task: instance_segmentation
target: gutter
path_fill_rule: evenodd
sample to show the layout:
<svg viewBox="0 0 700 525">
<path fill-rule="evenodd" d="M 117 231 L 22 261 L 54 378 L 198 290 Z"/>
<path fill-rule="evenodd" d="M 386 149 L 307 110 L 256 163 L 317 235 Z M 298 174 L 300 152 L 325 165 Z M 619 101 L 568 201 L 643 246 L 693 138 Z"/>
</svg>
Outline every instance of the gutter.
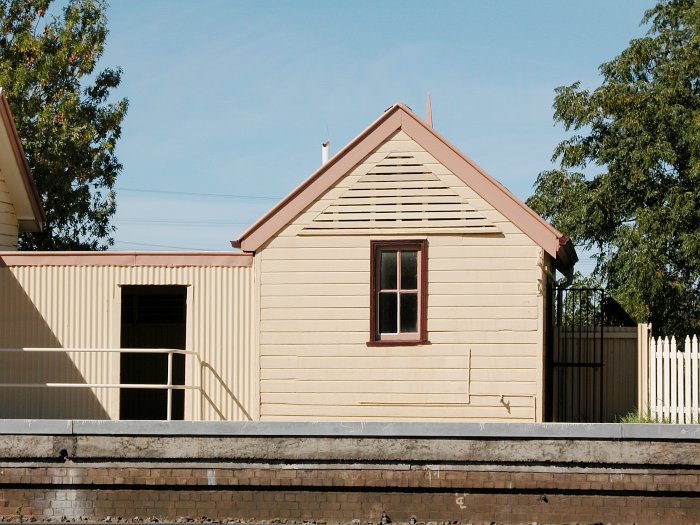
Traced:
<svg viewBox="0 0 700 525">
<path fill-rule="evenodd" d="M 569 285 L 573 279 L 573 272 L 575 263 L 579 260 L 572 241 L 570 237 L 566 236 L 562 236 L 558 238 L 559 247 L 557 251 L 557 256 L 555 260 L 555 266 L 566 278 L 566 283 L 565 287 Z"/>
</svg>

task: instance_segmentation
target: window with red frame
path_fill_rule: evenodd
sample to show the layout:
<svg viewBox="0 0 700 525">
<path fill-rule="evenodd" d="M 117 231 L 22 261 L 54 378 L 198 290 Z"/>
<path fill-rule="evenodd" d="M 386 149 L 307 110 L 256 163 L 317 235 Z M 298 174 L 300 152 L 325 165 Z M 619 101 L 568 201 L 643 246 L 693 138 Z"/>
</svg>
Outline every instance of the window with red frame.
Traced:
<svg viewBox="0 0 700 525">
<path fill-rule="evenodd" d="M 427 240 L 371 241 L 371 279 L 372 287 L 370 344 L 418 344 L 426 342 Z"/>
</svg>

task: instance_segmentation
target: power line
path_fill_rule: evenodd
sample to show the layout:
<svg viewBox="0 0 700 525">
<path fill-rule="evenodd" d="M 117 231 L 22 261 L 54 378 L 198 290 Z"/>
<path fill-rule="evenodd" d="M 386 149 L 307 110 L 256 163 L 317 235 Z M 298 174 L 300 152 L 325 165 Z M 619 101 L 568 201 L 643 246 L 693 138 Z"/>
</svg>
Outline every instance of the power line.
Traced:
<svg viewBox="0 0 700 525">
<path fill-rule="evenodd" d="M 129 188 L 119 187 L 114 190 L 120 191 L 144 193 L 165 194 L 194 196 L 227 198 L 242 199 L 265 200 L 280 200 L 280 197 L 257 196 L 247 195 L 215 193 L 192 192 L 169 190 L 159 190 L 149 189 Z"/>
<path fill-rule="evenodd" d="M 172 225 L 205 225 L 228 226 L 233 226 L 248 225 L 252 222 L 235 222 L 223 221 L 219 219 L 201 219 L 185 221 L 181 220 L 160 219 L 140 218 L 117 218 L 112 221 L 118 223 L 139 224 Z"/>
<path fill-rule="evenodd" d="M 198 248 L 164 245 L 156 244 L 133 242 L 117 240 L 115 238 L 115 243 L 129 245 L 149 247 L 154 247 L 172 249 L 182 250 L 203 251 L 213 251 L 213 250 Z"/>
</svg>

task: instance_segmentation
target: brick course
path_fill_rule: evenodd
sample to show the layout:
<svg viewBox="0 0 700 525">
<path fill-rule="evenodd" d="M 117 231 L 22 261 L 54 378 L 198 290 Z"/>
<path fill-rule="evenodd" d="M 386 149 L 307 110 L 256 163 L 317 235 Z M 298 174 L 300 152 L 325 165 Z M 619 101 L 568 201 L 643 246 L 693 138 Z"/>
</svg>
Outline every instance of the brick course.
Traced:
<svg viewBox="0 0 700 525">
<path fill-rule="evenodd" d="M 395 521 L 408 521 L 414 514 L 419 520 L 443 521 L 521 523 L 534 521 L 548 523 L 586 522 L 621 523 L 696 523 L 700 514 L 700 498 L 684 496 L 654 496 L 549 494 L 545 495 L 515 493 L 501 494 L 407 493 L 386 491 L 338 492 L 324 492 L 297 490 L 265 491 L 210 489 L 195 492 L 190 490 L 159 490 L 144 489 L 113 489 L 62 489 L 47 492 L 50 496 L 40 499 L 41 489 L 0 489 L 0 512 L 7 517 L 16 517 L 20 513 L 25 517 L 61 519 L 85 517 L 99 519 L 109 516 L 173 518 L 183 516 L 225 519 L 233 517 L 246 520 L 271 520 L 275 519 L 349 521 L 353 519 L 378 522 L 384 512 Z"/>
<path fill-rule="evenodd" d="M 267 520 L 277 519 L 343 521 L 357 520 L 377 522 L 385 511 L 394 521 L 408 521 L 412 515 L 423 521 L 445 521 L 517 523 L 521 522 L 692 523 L 700 521 L 700 471 L 692 470 L 507 466 L 354 464 L 350 465 L 247 464 L 219 466 L 183 465 L 175 463 L 158 466 L 120 466 L 112 464 L 79 464 L 69 460 L 57 466 L 4 464 L 0 469 L 0 517 L 79 518 L 102 519 L 106 516 L 176 518 L 181 516 Z"/>
</svg>

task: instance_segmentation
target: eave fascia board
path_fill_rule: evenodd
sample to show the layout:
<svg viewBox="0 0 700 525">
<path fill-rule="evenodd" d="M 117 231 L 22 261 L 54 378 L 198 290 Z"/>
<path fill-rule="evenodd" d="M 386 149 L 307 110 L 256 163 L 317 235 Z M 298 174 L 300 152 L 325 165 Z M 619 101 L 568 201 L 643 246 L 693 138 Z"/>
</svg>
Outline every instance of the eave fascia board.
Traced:
<svg viewBox="0 0 700 525">
<path fill-rule="evenodd" d="M 249 254 L 226 252 L 188 252 L 180 251 L 176 252 L 160 251 L 145 252 L 131 251 L 31 251 L 24 252 L 11 251 L 0 251 L 0 268 L 7 267 L 36 266 L 123 266 L 194 267 L 253 267 L 253 256 Z"/>
<path fill-rule="evenodd" d="M 20 180 L 6 181 L 16 206 L 15 210 L 18 216 L 21 231 L 38 231 L 43 229 L 46 219 L 45 213 L 40 202 L 40 197 L 29 167 L 21 142 L 5 93 L 0 87 L 0 117 L 5 133 L 0 133 L 0 140 L 6 140 L 8 149 L 12 152 L 13 169 L 3 170 L 5 177 L 13 177 Z"/>
<path fill-rule="evenodd" d="M 379 118 L 285 197 L 267 213 L 247 230 L 236 240 L 231 242 L 232 246 L 241 249 L 245 252 L 255 252 L 274 235 L 290 222 L 310 204 L 343 176 L 351 170 L 383 142 L 401 127 L 401 118 L 400 111 L 403 105 L 397 104 L 390 108 Z"/>
<path fill-rule="evenodd" d="M 402 130 L 487 202 L 508 219 L 550 255 L 556 258 L 559 247 L 559 240 L 563 235 L 474 162 L 433 129 L 429 127 L 410 111 L 405 111 L 402 116 Z"/>
</svg>

